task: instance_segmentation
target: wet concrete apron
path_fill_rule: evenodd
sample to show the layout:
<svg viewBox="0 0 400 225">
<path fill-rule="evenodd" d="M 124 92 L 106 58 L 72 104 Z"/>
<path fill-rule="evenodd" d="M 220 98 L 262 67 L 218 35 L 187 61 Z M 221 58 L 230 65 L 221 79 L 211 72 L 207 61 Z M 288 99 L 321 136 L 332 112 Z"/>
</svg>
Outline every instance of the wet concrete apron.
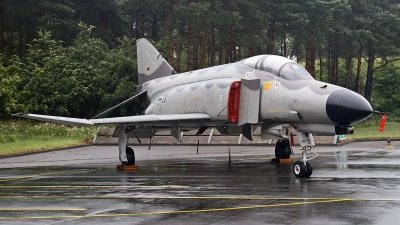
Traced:
<svg viewBox="0 0 400 225">
<path fill-rule="evenodd" d="M 96 146 L 64 152 L 91 160 L 92 150 L 106 157 L 91 164 L 74 160 L 56 165 L 40 164 L 41 160 L 48 162 L 53 153 L 36 154 L 19 158 L 0 159 L 0 165 L 16 164 L 21 168 L 0 168 L 0 224 L 161 224 L 366 224 L 400 224 L 400 149 L 389 149 L 369 144 L 356 143 L 339 147 L 320 147 L 319 151 L 321 156 L 312 161 L 314 171 L 311 178 L 296 179 L 292 173 L 292 164 L 274 164 L 269 162 L 273 155 L 273 148 L 254 154 L 259 148 L 247 146 L 232 148 L 232 167 L 229 171 L 227 155 L 223 155 L 220 147 L 211 146 L 200 149 L 206 154 L 198 155 L 191 150 L 187 152 L 187 146 L 172 147 L 179 157 L 153 153 L 152 161 L 144 158 L 138 162 L 140 169 L 135 172 L 116 172 L 116 154 L 111 158 L 107 149 Z M 38 165 L 21 166 L 21 160 L 32 163 L 36 157 Z M 293 160 L 300 160 L 300 154 L 297 150 Z M 166 149 L 161 146 L 154 151 L 164 152 Z M 137 156 L 144 156 L 146 152 L 140 154 L 137 149 Z"/>
</svg>

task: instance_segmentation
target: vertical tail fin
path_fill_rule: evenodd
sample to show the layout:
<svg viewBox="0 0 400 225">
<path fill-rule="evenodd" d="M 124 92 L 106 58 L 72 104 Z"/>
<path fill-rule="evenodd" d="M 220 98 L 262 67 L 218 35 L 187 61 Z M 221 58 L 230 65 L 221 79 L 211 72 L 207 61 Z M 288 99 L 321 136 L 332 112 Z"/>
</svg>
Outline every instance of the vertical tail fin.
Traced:
<svg viewBox="0 0 400 225">
<path fill-rule="evenodd" d="M 151 80 L 162 77 L 171 75 L 176 73 L 172 67 L 154 47 L 147 39 L 142 38 L 137 40 L 137 51 L 138 73 L 138 83 L 139 85 Z"/>
</svg>

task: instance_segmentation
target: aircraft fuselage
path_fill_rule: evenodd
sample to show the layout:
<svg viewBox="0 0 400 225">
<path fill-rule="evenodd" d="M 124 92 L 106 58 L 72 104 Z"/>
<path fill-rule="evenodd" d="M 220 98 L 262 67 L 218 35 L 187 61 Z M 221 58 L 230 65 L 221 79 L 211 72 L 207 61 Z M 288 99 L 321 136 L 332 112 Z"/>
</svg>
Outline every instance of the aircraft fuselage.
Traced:
<svg viewBox="0 0 400 225">
<path fill-rule="evenodd" d="M 256 56 L 239 62 L 163 77 L 146 82 L 142 86 L 142 90 L 147 90 L 147 96 L 150 104 L 144 114 L 151 114 L 160 115 L 194 113 L 205 113 L 211 116 L 211 121 L 226 122 L 226 126 L 238 126 L 237 122 L 229 119 L 230 112 L 229 101 L 234 83 L 240 83 L 242 79 L 259 80 L 259 108 L 258 119 L 258 123 L 276 123 L 280 124 L 289 123 L 307 132 L 330 134 L 349 133 L 353 129 L 347 129 L 352 123 L 359 122 L 369 117 L 372 109 L 368 102 L 360 95 L 347 89 L 334 85 L 314 80 L 301 66 L 290 60 L 279 56 Z M 297 77 L 284 77 L 284 69 L 289 66 L 301 71 Z M 297 71 L 289 71 L 294 73 Z M 301 79 L 303 75 L 305 79 Z"/>
</svg>

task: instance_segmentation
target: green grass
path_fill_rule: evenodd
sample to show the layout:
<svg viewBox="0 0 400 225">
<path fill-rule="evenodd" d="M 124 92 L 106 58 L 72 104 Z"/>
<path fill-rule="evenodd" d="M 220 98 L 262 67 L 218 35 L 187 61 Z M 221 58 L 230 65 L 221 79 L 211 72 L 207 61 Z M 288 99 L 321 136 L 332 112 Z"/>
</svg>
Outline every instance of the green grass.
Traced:
<svg viewBox="0 0 400 225">
<path fill-rule="evenodd" d="M 396 122 L 387 122 L 384 128 L 384 132 L 379 132 L 380 121 L 372 121 L 365 124 L 356 124 L 355 127 L 354 134 L 350 135 L 347 135 L 346 141 L 347 140 L 372 140 L 393 139 L 400 139 L 400 123 Z"/>
<path fill-rule="evenodd" d="M 68 139 L 61 137 L 52 137 L 50 140 L 48 136 L 38 136 L 37 139 L 32 139 L 14 142 L 0 144 L 0 155 L 5 155 L 17 153 L 31 152 L 64 147 L 68 147 L 80 145 L 88 143 L 87 141 L 83 141 L 78 139 L 68 138 Z"/>
<path fill-rule="evenodd" d="M 37 151 L 56 148 L 80 145 L 91 142 L 92 141 L 96 131 L 96 127 L 73 127 L 49 123 L 33 122 L 22 120 L 17 121 L 2 121 L 0 125 L 0 155 Z"/>
</svg>

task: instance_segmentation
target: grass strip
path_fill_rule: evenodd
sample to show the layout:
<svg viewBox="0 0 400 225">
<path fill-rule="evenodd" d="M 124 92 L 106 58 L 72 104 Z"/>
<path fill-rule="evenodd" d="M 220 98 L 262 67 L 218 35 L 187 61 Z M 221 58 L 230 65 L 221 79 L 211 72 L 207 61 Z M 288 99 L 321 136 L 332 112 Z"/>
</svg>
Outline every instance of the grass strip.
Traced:
<svg viewBox="0 0 400 225">
<path fill-rule="evenodd" d="M 21 120 L 15 121 L 2 121 L 0 124 L 0 155 L 4 155 L 28 152 L 45 150 L 49 149 L 75 146 L 90 143 L 93 139 L 96 132 L 96 127 L 75 127 L 48 123 L 36 122 Z"/>
</svg>

